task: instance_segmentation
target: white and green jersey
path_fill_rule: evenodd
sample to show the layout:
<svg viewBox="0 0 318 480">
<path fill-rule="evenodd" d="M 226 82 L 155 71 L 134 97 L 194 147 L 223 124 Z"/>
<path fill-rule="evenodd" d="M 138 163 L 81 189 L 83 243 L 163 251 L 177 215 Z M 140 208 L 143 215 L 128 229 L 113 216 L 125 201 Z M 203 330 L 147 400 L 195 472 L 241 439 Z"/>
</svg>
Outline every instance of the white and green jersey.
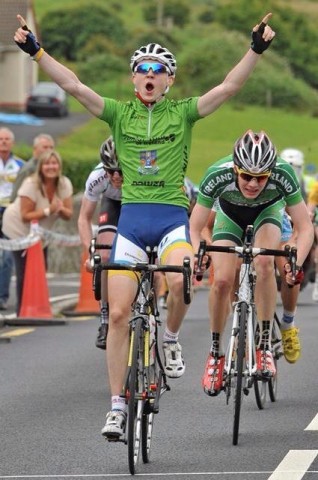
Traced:
<svg viewBox="0 0 318 480">
<path fill-rule="evenodd" d="M 233 168 L 234 167 L 233 156 L 229 155 L 209 167 L 200 184 L 199 193 L 197 203 L 211 209 L 216 199 L 222 199 L 231 204 L 238 206 L 252 207 L 265 206 L 279 200 L 283 200 L 287 206 L 292 206 L 302 201 L 302 197 L 299 183 L 292 167 L 285 161 L 278 157 L 276 164 L 265 187 L 257 198 L 253 199 L 248 199 L 243 196 L 238 187 Z"/>
<path fill-rule="evenodd" d="M 100 119 L 108 123 L 112 131 L 117 153 L 123 173 L 124 183 L 122 189 L 122 203 L 153 203 L 173 205 L 188 208 L 189 202 L 184 189 L 184 180 L 189 159 L 193 124 L 200 118 L 197 107 L 198 97 L 177 101 L 165 99 L 148 108 L 137 98 L 130 102 L 123 102 L 105 98 L 105 107 Z"/>
</svg>

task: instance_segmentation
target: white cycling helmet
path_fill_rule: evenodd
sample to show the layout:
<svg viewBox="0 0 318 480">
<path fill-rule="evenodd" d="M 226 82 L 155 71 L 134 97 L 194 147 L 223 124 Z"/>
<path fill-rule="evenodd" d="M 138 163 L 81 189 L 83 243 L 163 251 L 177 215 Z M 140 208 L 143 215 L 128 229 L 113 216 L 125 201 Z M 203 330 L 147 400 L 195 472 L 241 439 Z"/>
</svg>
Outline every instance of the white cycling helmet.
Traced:
<svg viewBox="0 0 318 480">
<path fill-rule="evenodd" d="M 105 169 L 111 171 L 117 170 L 121 170 L 118 161 L 115 149 L 115 144 L 112 136 L 110 136 L 101 144 L 100 149 L 100 157 L 102 162 Z"/>
<path fill-rule="evenodd" d="M 299 150 L 292 148 L 283 149 L 279 156 L 284 160 L 288 162 L 291 166 L 301 168 L 299 167 L 303 167 L 304 163 L 304 157 L 303 153 Z"/>
<path fill-rule="evenodd" d="M 276 163 L 277 152 L 275 147 L 265 132 L 263 131 L 256 133 L 249 129 L 242 137 L 238 139 L 234 147 L 234 152 L 233 159 L 236 166 L 252 174 L 258 174 L 272 170 Z"/>
<path fill-rule="evenodd" d="M 156 43 L 152 43 L 141 47 L 134 52 L 131 58 L 130 63 L 130 67 L 133 73 L 137 64 L 142 60 L 147 59 L 156 60 L 164 65 L 168 68 L 171 75 L 175 75 L 177 67 L 175 56 L 167 49 Z"/>
</svg>

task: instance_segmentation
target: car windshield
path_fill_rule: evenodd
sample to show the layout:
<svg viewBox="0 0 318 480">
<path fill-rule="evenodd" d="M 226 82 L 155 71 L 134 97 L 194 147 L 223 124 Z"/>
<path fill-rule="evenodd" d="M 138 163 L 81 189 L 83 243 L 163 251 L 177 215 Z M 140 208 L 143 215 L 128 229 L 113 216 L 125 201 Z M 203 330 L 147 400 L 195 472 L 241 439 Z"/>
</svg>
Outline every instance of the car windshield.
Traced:
<svg viewBox="0 0 318 480">
<path fill-rule="evenodd" d="M 43 95 L 49 95 L 56 94 L 57 92 L 57 86 L 56 86 L 53 84 L 38 84 L 33 90 L 32 94 Z"/>
</svg>

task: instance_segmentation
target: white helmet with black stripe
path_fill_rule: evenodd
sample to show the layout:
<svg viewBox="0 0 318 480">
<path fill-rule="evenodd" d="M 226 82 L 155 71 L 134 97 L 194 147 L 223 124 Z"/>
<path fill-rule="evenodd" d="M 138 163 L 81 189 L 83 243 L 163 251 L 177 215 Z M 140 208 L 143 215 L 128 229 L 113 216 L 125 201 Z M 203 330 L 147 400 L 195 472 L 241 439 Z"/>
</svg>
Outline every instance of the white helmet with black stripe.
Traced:
<svg viewBox="0 0 318 480">
<path fill-rule="evenodd" d="M 134 72 L 136 65 L 141 61 L 145 59 L 157 60 L 159 62 L 165 65 L 168 69 L 171 75 L 175 75 L 177 67 L 176 59 L 174 55 L 167 49 L 156 43 L 151 43 L 137 49 L 133 54 L 130 61 L 130 67 L 133 73 Z"/>
<path fill-rule="evenodd" d="M 235 165 L 241 169 L 252 174 L 257 174 L 266 173 L 272 170 L 276 163 L 277 152 L 275 147 L 265 132 L 261 131 L 258 133 L 248 130 L 243 136 L 239 138 L 235 144 L 233 157 Z"/>
</svg>

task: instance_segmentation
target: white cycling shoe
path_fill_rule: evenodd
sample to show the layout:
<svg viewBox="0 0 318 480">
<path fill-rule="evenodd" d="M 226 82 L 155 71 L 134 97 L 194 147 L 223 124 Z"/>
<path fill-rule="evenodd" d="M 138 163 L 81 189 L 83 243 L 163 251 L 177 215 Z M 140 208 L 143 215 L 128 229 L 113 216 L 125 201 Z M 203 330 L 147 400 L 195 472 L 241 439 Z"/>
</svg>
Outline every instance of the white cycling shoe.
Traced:
<svg viewBox="0 0 318 480">
<path fill-rule="evenodd" d="M 105 425 L 101 431 L 102 435 L 110 439 L 117 439 L 124 434 L 125 430 L 127 416 L 126 413 L 120 410 L 112 410 L 106 414 L 106 421 Z"/>
<path fill-rule="evenodd" d="M 171 378 L 178 378 L 182 376 L 185 371 L 185 363 L 182 354 L 182 349 L 181 345 L 177 342 L 163 342 L 163 350 L 165 359 L 164 370 L 166 375 Z"/>
</svg>

